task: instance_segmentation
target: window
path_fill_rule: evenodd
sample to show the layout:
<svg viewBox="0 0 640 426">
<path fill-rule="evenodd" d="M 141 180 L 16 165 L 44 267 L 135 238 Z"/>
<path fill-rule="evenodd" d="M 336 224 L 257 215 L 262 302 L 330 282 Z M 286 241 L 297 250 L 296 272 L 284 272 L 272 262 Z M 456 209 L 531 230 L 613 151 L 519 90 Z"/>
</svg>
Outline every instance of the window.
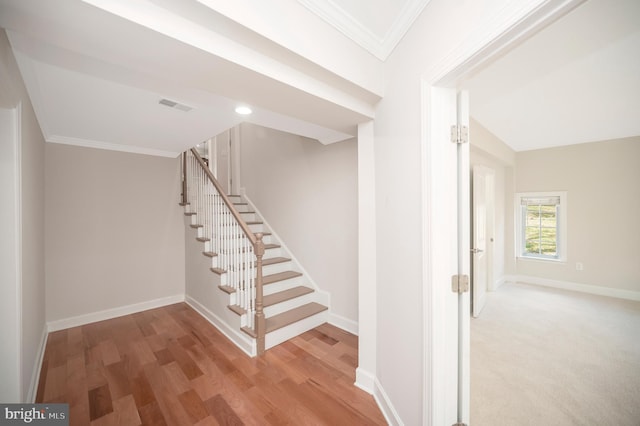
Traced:
<svg viewBox="0 0 640 426">
<path fill-rule="evenodd" d="M 548 260 L 562 261 L 566 259 L 566 192 L 551 192 L 549 193 L 519 193 L 516 197 L 516 215 L 517 256 L 523 258 L 530 258 Z"/>
</svg>

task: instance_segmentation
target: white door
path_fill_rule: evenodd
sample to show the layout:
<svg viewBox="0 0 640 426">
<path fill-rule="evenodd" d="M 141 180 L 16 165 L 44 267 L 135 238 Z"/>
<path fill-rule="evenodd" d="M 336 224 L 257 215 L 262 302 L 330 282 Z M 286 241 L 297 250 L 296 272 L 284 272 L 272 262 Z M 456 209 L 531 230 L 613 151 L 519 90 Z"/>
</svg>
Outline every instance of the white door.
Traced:
<svg viewBox="0 0 640 426">
<path fill-rule="evenodd" d="M 458 162 L 457 166 L 458 172 L 458 275 L 470 276 L 470 260 L 469 256 L 470 246 L 469 236 L 470 232 L 470 191 L 469 184 L 470 178 L 469 147 L 471 135 L 469 129 L 469 93 L 465 91 L 460 91 L 457 96 L 457 123 L 459 127 L 466 130 L 466 142 L 458 144 L 457 154 Z M 458 417 L 458 423 L 469 424 L 470 396 L 470 292 L 464 292 L 459 295 L 458 304 Z"/>
<path fill-rule="evenodd" d="M 472 172 L 472 240 L 471 254 L 472 274 L 471 278 L 472 308 L 473 317 L 478 317 L 486 302 L 486 294 L 490 279 L 491 266 L 490 261 L 490 242 L 492 215 L 492 195 L 493 171 L 487 167 L 475 165 Z"/>
<path fill-rule="evenodd" d="M 429 106 L 431 126 L 429 136 L 430 143 L 426 145 L 425 168 L 428 172 L 428 182 L 425 189 L 426 206 L 430 206 L 434 200 L 438 200 L 437 208 L 426 208 L 429 240 L 433 248 L 427 252 L 426 266 L 427 278 L 434 284 L 426 290 L 425 303 L 430 313 L 430 318 L 424 329 L 428 335 L 424 338 L 430 342 L 430 374 L 425 383 L 430 382 L 433 390 L 428 410 L 424 411 L 425 423 L 436 425 L 463 423 L 469 424 L 470 388 L 469 352 L 470 342 L 470 302 L 469 291 L 461 293 L 452 291 L 452 276 L 470 275 L 470 236 L 469 143 L 452 144 L 452 125 L 469 126 L 468 93 L 449 88 L 431 87 L 423 93 Z"/>
</svg>

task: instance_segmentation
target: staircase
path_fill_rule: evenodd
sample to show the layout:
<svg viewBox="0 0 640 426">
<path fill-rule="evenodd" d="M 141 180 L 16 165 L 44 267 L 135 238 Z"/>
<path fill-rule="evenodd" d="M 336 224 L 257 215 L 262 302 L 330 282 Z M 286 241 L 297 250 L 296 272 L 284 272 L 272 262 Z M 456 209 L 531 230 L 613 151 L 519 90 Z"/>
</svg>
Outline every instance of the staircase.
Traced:
<svg viewBox="0 0 640 426">
<path fill-rule="evenodd" d="M 326 322 L 328 318 L 328 308 L 322 303 L 323 297 L 304 276 L 303 270 L 282 245 L 247 200 L 238 195 L 219 195 L 220 187 L 207 169 L 198 172 L 199 177 L 204 174 L 205 178 L 195 180 L 212 180 L 210 188 L 193 190 L 194 179 L 189 178 L 189 168 L 205 166 L 197 153 L 193 150 L 184 154 L 183 171 L 187 184 L 183 185 L 183 203 L 186 216 L 190 216 L 190 227 L 197 230 L 196 240 L 203 244 L 202 254 L 210 259 L 211 285 L 217 286 L 220 297 L 226 298 L 228 309 L 237 315 L 239 321 L 233 326 L 239 326 L 242 331 L 257 341 L 257 354 L 262 354 L 260 339 L 262 336 L 265 350 Z M 217 208 L 209 208 L 210 203 L 201 201 L 212 197 L 225 200 L 230 204 L 231 214 Z M 254 236 L 264 248 L 264 253 L 258 262 L 259 249 L 254 250 L 243 231 Z M 214 242 L 206 228 L 212 228 L 214 222 L 224 242 Z M 264 316 L 264 337 L 259 334 L 260 315 Z M 218 251 L 236 253 L 223 259 Z M 188 193 L 199 194 L 196 201 Z M 239 223 L 229 223 L 237 217 Z M 261 292 L 261 307 L 257 299 Z M 255 289 L 249 286 L 255 281 Z M 211 215 L 222 216 L 221 220 Z"/>
</svg>

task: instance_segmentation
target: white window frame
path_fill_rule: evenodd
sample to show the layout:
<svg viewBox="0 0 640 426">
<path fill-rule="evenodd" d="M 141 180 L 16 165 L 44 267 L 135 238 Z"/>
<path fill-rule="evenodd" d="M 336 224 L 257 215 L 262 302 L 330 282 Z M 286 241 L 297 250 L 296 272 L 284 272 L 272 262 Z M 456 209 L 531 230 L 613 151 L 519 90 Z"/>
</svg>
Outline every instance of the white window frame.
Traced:
<svg viewBox="0 0 640 426">
<path fill-rule="evenodd" d="M 566 191 L 551 191 L 549 192 L 530 192 L 516 193 L 515 200 L 515 208 L 514 212 L 515 218 L 515 231 L 516 243 L 515 247 L 517 259 L 557 262 L 566 262 L 567 256 L 567 210 L 568 208 Z M 547 256 L 538 256 L 530 254 L 525 254 L 525 246 L 523 216 L 521 211 L 523 198 L 550 198 L 558 196 L 560 200 L 558 209 L 557 222 L 557 256 L 553 257 Z"/>
</svg>

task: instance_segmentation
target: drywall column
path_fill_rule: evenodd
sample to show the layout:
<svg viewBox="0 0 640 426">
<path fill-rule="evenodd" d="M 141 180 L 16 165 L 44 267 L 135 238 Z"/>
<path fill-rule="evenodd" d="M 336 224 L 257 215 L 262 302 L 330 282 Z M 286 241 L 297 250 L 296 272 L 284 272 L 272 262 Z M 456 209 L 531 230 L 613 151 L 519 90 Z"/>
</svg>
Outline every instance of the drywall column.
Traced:
<svg viewBox="0 0 640 426">
<path fill-rule="evenodd" d="M 373 121 L 358 125 L 358 266 L 358 294 L 359 312 L 358 316 L 359 338 L 359 355 L 357 372 L 355 385 L 370 393 L 374 392 L 376 366 L 377 304 L 376 239 L 376 226 L 374 132 Z"/>
<path fill-rule="evenodd" d="M 0 241 L 0 290 L 2 294 L 0 301 L 0 342 L 0 401 L 7 403 L 20 403 L 22 398 L 20 384 L 21 360 L 21 340 L 20 336 L 21 324 L 21 309 L 20 251 L 20 166 L 18 138 L 16 136 L 16 109 L 0 109 L 0 196 L 3 201 L 0 205 Z"/>
</svg>

